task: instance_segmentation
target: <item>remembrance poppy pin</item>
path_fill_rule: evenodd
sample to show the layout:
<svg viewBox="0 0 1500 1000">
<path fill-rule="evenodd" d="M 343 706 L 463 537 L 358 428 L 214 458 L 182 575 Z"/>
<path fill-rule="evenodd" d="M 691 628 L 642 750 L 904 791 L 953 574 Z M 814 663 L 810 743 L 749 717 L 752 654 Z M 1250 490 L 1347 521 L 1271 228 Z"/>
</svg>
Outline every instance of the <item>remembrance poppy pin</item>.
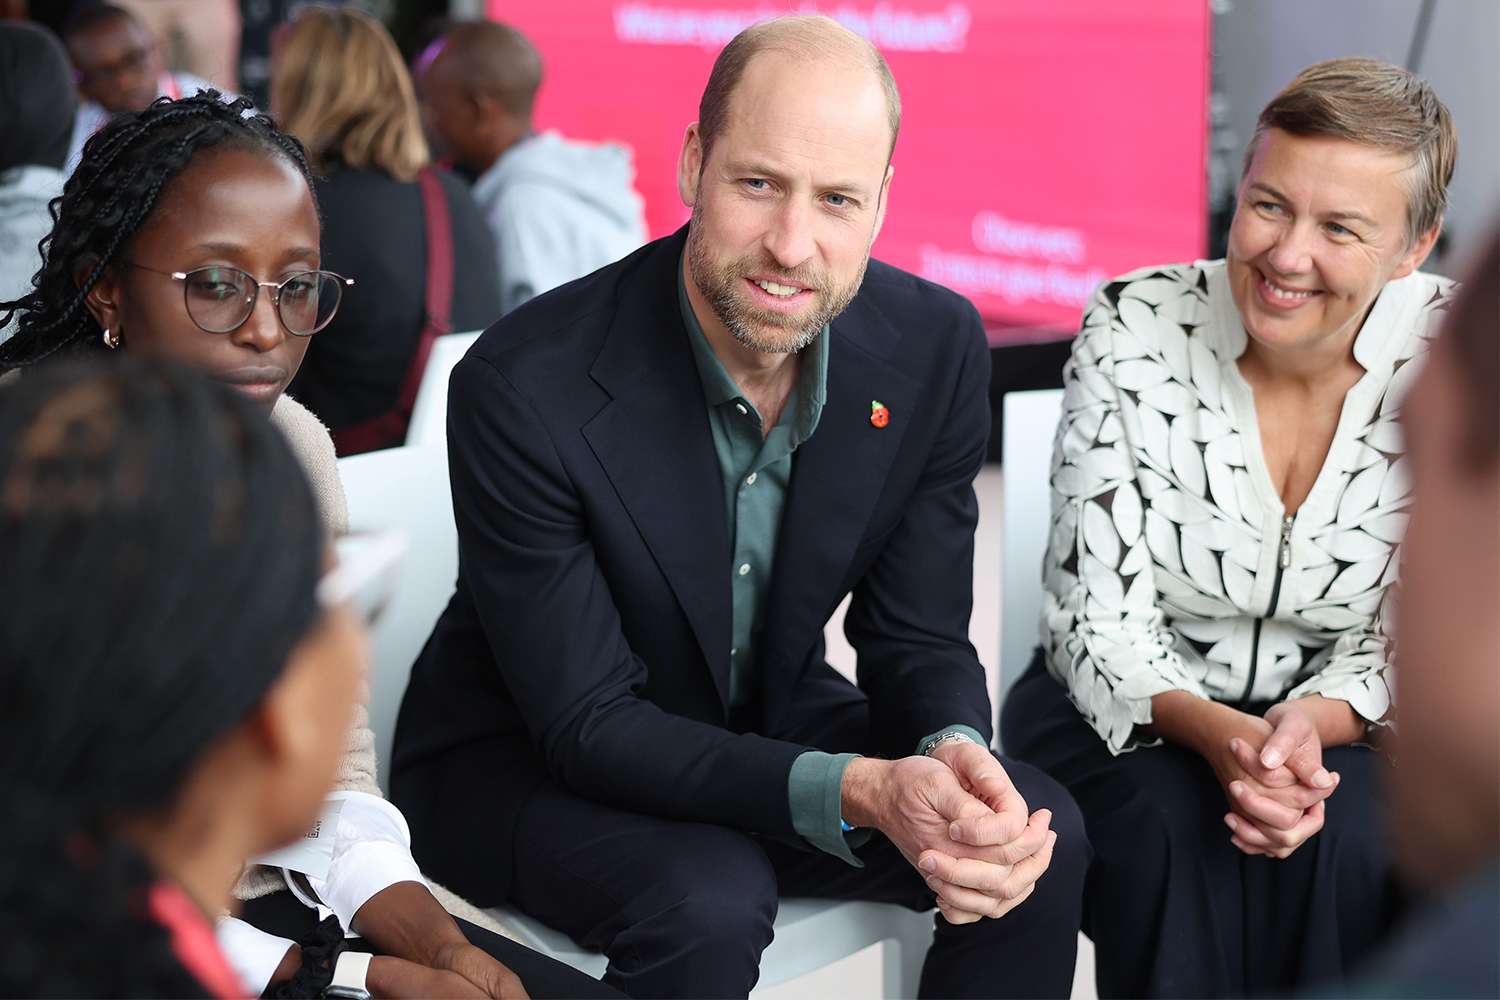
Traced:
<svg viewBox="0 0 1500 1000">
<path fill-rule="evenodd" d="M 877 428 L 884 428 L 889 424 L 890 418 L 890 411 L 884 404 L 877 400 L 872 400 L 871 407 L 870 423 Z"/>
</svg>

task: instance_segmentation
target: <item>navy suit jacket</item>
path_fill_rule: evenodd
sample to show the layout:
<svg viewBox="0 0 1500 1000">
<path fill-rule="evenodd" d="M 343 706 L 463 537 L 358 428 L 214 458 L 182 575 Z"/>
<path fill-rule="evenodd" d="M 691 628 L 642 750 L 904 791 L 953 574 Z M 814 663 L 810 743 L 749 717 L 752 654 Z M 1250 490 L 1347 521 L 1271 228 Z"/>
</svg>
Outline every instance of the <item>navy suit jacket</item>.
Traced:
<svg viewBox="0 0 1500 1000">
<path fill-rule="evenodd" d="M 758 667 L 758 698 L 746 712 L 728 710 L 732 564 L 724 496 L 703 393 L 676 296 L 685 229 L 581 280 L 536 298 L 490 327 L 452 373 L 448 418 L 450 472 L 460 551 L 457 589 L 414 668 L 394 740 L 392 792 L 412 826 L 418 859 L 429 872 L 487 903 L 504 897 L 517 821 L 529 793 L 543 782 L 634 813 L 724 825 L 797 843 L 788 805 L 788 772 L 806 748 L 906 756 L 923 736 L 953 723 L 992 732 L 984 674 L 968 638 L 977 502 L 971 485 L 983 461 L 989 424 L 987 347 L 979 317 L 966 299 L 905 272 L 871 260 L 859 295 L 831 325 L 826 404 L 816 433 L 797 450 L 778 541 Z M 822 629 L 852 589 L 845 630 L 858 655 L 858 688 L 826 664 Z M 868 700 L 869 738 L 859 747 L 819 738 L 819 723 Z M 476 842 L 495 852 L 482 891 L 470 871 Z M 875 399 L 891 412 L 887 427 L 871 424 Z"/>
</svg>

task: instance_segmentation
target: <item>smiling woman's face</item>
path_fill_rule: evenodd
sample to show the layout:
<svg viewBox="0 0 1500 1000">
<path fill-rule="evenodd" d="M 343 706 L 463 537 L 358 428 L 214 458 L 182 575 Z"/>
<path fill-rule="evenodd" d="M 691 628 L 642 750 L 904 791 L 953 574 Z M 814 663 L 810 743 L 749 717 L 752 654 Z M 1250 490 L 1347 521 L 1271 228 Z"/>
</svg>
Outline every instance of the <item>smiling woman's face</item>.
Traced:
<svg viewBox="0 0 1500 1000">
<path fill-rule="evenodd" d="M 183 282 L 169 275 L 215 265 L 239 268 L 261 282 L 279 283 L 292 274 L 320 268 L 320 227 L 310 188 L 297 168 L 282 157 L 238 149 L 204 152 L 166 186 L 155 209 L 126 249 L 89 293 L 88 305 L 99 325 L 120 338 L 125 349 L 185 363 L 230 384 L 270 408 L 301 365 L 310 338 L 292 336 L 282 324 L 272 303 L 274 289 L 261 287 L 249 319 L 230 333 L 208 333 L 198 327 L 186 310 Z"/>
<path fill-rule="evenodd" d="M 1269 348 L 1315 347 L 1332 339 L 1351 344 L 1367 313 L 1387 281 L 1405 276 L 1421 264 L 1436 237 L 1436 228 L 1412 241 L 1406 231 L 1411 157 L 1327 136 L 1297 136 L 1271 128 L 1262 136 L 1239 188 L 1239 198 L 1229 237 L 1227 266 L 1233 297 L 1249 337 Z"/>
</svg>

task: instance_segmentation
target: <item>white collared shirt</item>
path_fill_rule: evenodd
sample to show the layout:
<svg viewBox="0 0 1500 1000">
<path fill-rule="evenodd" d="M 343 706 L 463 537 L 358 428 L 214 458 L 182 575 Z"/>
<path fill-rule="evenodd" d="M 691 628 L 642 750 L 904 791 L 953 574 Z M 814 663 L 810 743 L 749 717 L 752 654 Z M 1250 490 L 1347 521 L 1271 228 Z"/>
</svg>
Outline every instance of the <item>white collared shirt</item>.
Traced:
<svg viewBox="0 0 1500 1000">
<path fill-rule="evenodd" d="M 309 880 L 324 905 L 318 908 L 319 920 L 332 913 L 349 933 L 355 915 L 370 898 L 391 885 L 407 881 L 426 884 L 410 852 L 410 832 L 404 817 L 394 805 L 375 795 L 356 791 L 334 791 L 327 799 L 342 800 L 331 864 L 325 878 Z M 235 917 L 220 918 L 215 928 L 221 948 L 243 983 L 257 995 L 264 991 L 278 965 L 294 942 L 261 930 Z"/>
</svg>

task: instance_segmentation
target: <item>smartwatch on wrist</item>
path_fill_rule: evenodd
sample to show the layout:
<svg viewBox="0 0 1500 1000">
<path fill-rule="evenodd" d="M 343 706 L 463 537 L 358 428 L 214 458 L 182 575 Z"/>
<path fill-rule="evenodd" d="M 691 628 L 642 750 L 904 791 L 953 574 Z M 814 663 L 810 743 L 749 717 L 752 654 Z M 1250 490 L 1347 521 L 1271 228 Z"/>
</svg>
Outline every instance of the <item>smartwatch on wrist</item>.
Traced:
<svg viewBox="0 0 1500 1000">
<path fill-rule="evenodd" d="M 339 954 L 335 962 L 332 980 L 322 993 L 325 1000 L 371 1000 L 371 995 L 366 985 L 367 972 L 372 957 L 369 953 L 345 951 Z"/>
</svg>

